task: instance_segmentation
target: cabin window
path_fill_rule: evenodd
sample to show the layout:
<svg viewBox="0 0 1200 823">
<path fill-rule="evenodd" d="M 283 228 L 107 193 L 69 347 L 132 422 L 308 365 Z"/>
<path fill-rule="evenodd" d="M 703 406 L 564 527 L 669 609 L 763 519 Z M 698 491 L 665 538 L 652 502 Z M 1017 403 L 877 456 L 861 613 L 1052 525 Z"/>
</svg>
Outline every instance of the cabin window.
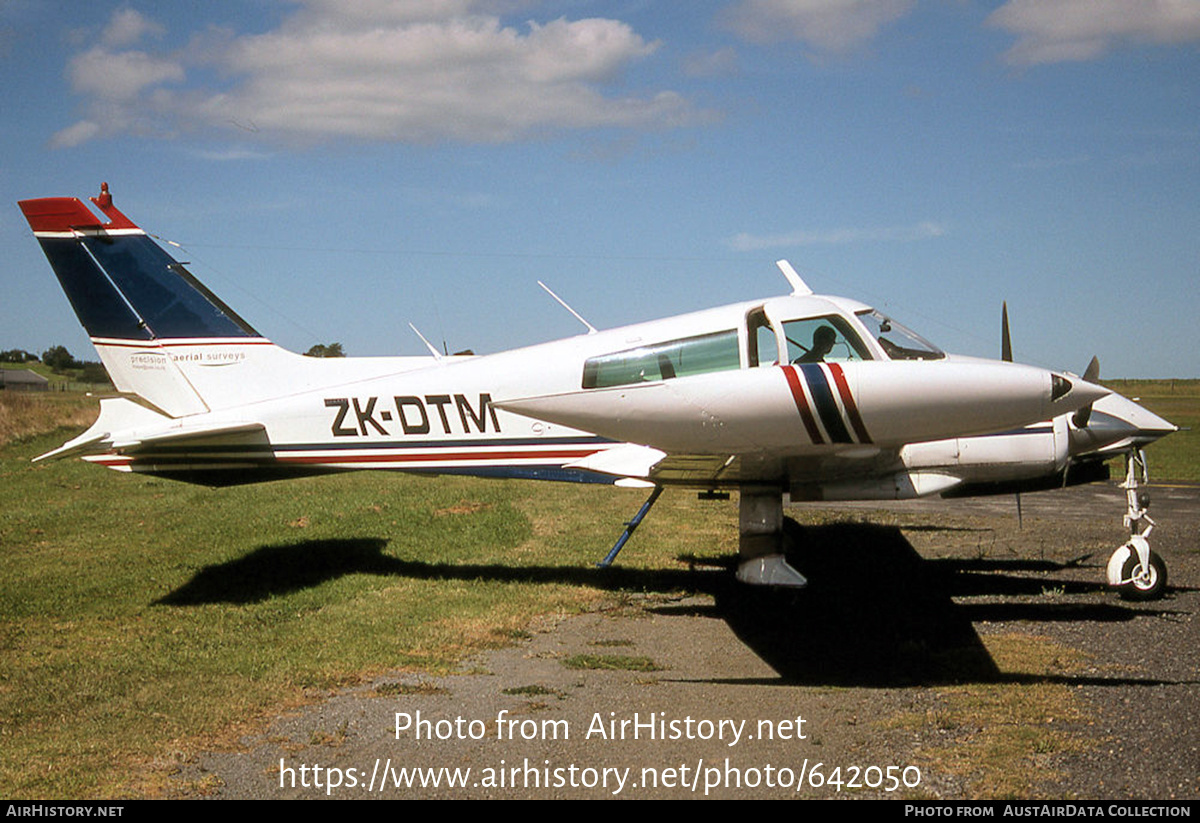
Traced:
<svg viewBox="0 0 1200 823">
<path fill-rule="evenodd" d="M 787 346 L 789 363 L 810 363 L 855 361 L 872 359 L 869 351 L 859 336 L 845 319 L 837 314 L 783 322 L 783 328 Z"/>
<path fill-rule="evenodd" d="M 877 311 L 871 310 L 860 312 L 857 316 L 876 339 L 891 360 L 941 359 L 945 357 L 945 353 L 914 332 Z"/>
<path fill-rule="evenodd" d="M 737 330 L 727 331 L 677 340 L 590 358 L 584 364 L 582 388 L 600 388 L 661 380 L 740 368 Z"/>
</svg>

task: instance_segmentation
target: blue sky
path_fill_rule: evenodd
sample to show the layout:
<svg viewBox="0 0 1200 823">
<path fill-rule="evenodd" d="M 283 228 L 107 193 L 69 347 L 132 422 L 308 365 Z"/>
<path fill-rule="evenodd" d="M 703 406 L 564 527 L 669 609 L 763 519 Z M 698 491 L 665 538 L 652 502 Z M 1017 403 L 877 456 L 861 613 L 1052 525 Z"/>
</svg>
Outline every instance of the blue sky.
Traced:
<svg viewBox="0 0 1200 823">
<path fill-rule="evenodd" d="M 692 0 L 687 3 L 490 0 L 249 0 L 239 3 L 6 1 L 0 5 L 0 178 L 3 311 L 0 348 L 68 347 L 77 357 L 95 357 L 14 202 L 35 196 L 90 196 L 107 180 L 117 205 L 151 234 L 183 245 L 177 256 L 265 335 L 294 350 L 337 340 L 355 355 L 424 354 L 408 322 L 439 344 L 488 352 L 575 334 L 583 328 L 535 285 L 540 278 L 600 328 L 788 291 L 772 261 L 786 256 L 817 291 L 851 296 L 877 306 L 952 352 L 997 356 L 1001 300 L 1008 300 L 1017 360 L 1080 372 L 1095 353 L 1108 377 L 1200 377 L 1200 348 L 1192 331 L 1200 305 L 1200 0 Z"/>
</svg>

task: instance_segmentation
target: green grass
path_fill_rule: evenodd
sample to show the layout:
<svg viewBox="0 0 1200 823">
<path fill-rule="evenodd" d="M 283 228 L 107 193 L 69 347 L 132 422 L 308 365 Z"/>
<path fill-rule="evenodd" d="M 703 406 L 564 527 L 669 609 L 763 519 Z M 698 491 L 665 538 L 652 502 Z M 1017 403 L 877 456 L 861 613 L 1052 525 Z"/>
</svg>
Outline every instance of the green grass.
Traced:
<svg viewBox="0 0 1200 823">
<path fill-rule="evenodd" d="M 0 448 L 0 784 L 8 797 L 79 798 L 155 794 L 156 777 L 149 765 L 166 750 L 217 742 L 239 723 L 317 696 L 322 691 L 398 667 L 444 674 L 473 652 L 513 642 L 537 614 L 579 612 L 611 599 L 614 575 L 593 569 L 643 495 L 595 487 L 363 473 L 214 490 L 104 470 L 75 460 L 31 465 L 29 458 L 61 443 L 71 432 L 59 432 Z M 733 512 L 728 503 L 696 506 L 691 495 L 667 494 L 621 559 L 624 569 L 685 570 L 677 554 L 733 551 Z"/>
<path fill-rule="evenodd" d="M 1140 403 L 1152 411 L 1185 430 L 1177 432 L 1148 447 L 1147 455 L 1152 483 L 1185 482 L 1194 483 L 1200 482 L 1200 380 L 1105 380 L 1104 385 Z M 1114 476 L 1120 477 L 1121 468 L 1114 468 Z"/>
<path fill-rule="evenodd" d="M 579 654 L 563 659 L 563 665 L 570 669 L 581 670 L 618 670 L 648 672 L 662 670 L 650 657 L 640 656 L 610 655 Z"/>
<path fill-rule="evenodd" d="M 532 684 L 523 686 L 506 688 L 501 690 L 501 694 L 512 696 L 535 697 L 554 696 L 560 699 L 566 699 L 566 694 L 560 691 L 536 684 Z"/>
<path fill-rule="evenodd" d="M 374 688 L 375 694 L 384 697 L 392 697 L 404 695 L 444 695 L 450 693 L 449 689 L 427 682 L 423 682 L 415 684 L 391 682 L 384 682 Z"/>
</svg>

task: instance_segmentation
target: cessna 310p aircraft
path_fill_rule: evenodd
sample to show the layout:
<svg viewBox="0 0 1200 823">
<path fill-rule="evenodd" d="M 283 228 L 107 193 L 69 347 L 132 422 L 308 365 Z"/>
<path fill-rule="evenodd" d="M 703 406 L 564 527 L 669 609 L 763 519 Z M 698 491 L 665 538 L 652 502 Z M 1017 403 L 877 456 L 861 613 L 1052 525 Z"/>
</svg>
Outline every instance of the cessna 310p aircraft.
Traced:
<svg viewBox="0 0 1200 823">
<path fill-rule="evenodd" d="M 1052 486 L 1094 478 L 1092 468 L 1114 454 L 1129 452 L 1127 521 L 1132 537 L 1109 561 L 1108 581 L 1135 597 L 1157 597 L 1166 585 L 1166 568 L 1145 540 L 1152 525 L 1138 490 L 1145 466 L 1141 446 L 1175 430 L 1166 420 L 1084 378 L 1025 365 L 952 356 L 867 305 L 839 297 L 815 295 L 785 260 L 779 262 L 792 293 L 609 330 L 490 355 L 407 357 L 317 359 L 288 352 L 265 339 L 114 206 L 106 184 L 91 201 L 107 222 L 77 198 L 44 198 L 19 203 L 118 391 L 101 399 L 100 417 L 85 433 L 38 459 L 75 455 L 110 468 L 217 486 L 345 470 L 372 469 L 587 482 L 654 489 L 605 562 L 610 562 L 665 485 L 740 493 L 738 579 L 747 584 L 802 587 L 807 580 L 784 560 L 783 500 L 874 500 L 973 494 Z"/>
</svg>

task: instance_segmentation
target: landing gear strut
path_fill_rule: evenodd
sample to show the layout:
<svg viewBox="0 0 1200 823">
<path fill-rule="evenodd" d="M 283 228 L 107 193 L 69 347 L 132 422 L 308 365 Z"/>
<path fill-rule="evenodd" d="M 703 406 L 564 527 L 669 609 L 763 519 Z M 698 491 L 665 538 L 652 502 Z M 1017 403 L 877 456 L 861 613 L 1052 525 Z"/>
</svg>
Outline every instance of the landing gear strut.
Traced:
<svg viewBox="0 0 1200 823">
<path fill-rule="evenodd" d="M 739 511 L 739 563 L 736 577 L 740 582 L 750 585 L 802 588 L 807 585 L 807 580 L 785 561 L 784 548 L 782 493 L 778 487 L 743 487 L 740 494 Z M 634 518 L 626 523 L 626 528 L 610 552 L 597 566 L 601 568 L 609 567 L 660 495 L 664 487 L 656 486 Z"/>
<path fill-rule="evenodd" d="M 1161 598 L 1167 587 L 1167 571 L 1165 563 L 1159 555 L 1151 550 L 1148 539 L 1156 523 L 1148 516 L 1149 494 L 1139 491 L 1140 486 L 1148 482 L 1148 471 L 1144 451 L 1134 448 L 1128 454 L 1126 460 L 1126 481 L 1122 484 L 1127 496 L 1127 512 L 1122 519 L 1130 531 L 1130 539 L 1113 553 L 1107 565 L 1107 582 L 1117 589 L 1121 597 L 1128 600 L 1146 601 Z"/>
<path fill-rule="evenodd" d="M 633 519 L 625 523 L 625 529 L 605 558 L 597 564 L 597 568 L 607 568 L 611 566 L 616 557 L 646 516 L 663 491 L 663 487 L 656 485 L 648 498 L 643 504 Z"/>
<path fill-rule="evenodd" d="M 781 490 L 776 487 L 742 487 L 739 500 L 739 563 L 736 576 L 740 582 L 751 585 L 801 588 L 807 585 L 807 580 L 786 562 L 783 552 L 783 519 Z"/>
</svg>

